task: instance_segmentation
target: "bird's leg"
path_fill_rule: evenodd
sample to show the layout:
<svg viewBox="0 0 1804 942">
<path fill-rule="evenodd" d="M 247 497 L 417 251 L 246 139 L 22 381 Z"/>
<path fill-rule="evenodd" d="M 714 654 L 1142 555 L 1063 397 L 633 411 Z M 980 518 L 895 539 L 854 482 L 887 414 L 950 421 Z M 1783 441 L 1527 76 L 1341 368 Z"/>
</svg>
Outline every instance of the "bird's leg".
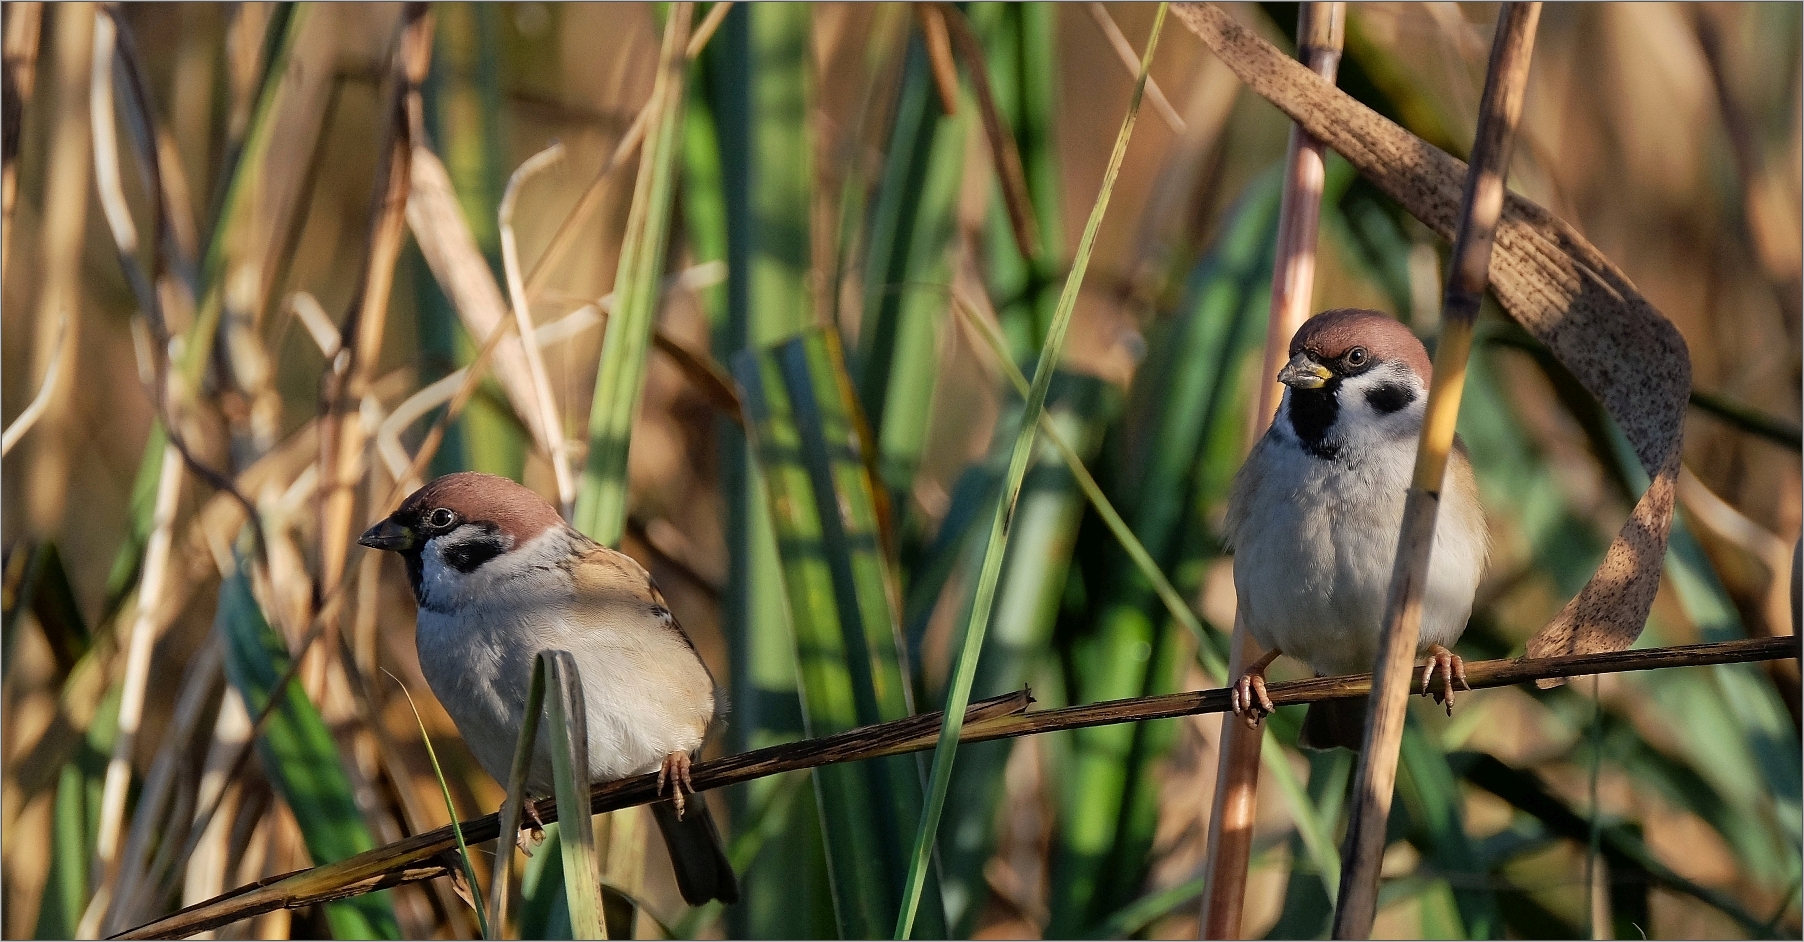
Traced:
<svg viewBox="0 0 1804 942">
<path fill-rule="evenodd" d="M 1429 694 L 1432 680 L 1438 672 L 1442 680 L 1441 689 L 1434 691 L 1433 695 L 1438 702 L 1444 700 L 1448 715 L 1452 716 L 1455 698 L 1454 687 L 1456 682 L 1468 690 L 1473 689 L 1467 680 L 1462 659 L 1442 645 L 1434 644 L 1429 647 L 1429 660 L 1424 673 L 1421 692 L 1425 695 Z"/>
<path fill-rule="evenodd" d="M 528 857 L 532 857 L 532 847 L 536 846 L 544 841 L 544 829 L 545 824 L 538 811 L 535 802 L 529 800 L 522 803 L 522 810 L 528 821 L 532 826 L 527 830 L 516 835 L 516 842 L 522 852 Z"/>
<path fill-rule="evenodd" d="M 1262 718 L 1276 710 L 1267 693 L 1263 671 L 1283 652 L 1274 647 L 1244 671 L 1231 689 L 1230 698 L 1233 711 L 1244 718 L 1249 728 L 1257 728 Z"/>
<path fill-rule="evenodd" d="M 686 804 L 685 789 L 692 795 L 695 791 L 690 775 L 691 761 L 687 753 L 677 751 L 667 756 L 658 771 L 657 786 L 657 794 L 662 795 L 668 778 L 672 793 L 671 798 L 676 808 L 679 821 L 684 813 Z"/>
</svg>

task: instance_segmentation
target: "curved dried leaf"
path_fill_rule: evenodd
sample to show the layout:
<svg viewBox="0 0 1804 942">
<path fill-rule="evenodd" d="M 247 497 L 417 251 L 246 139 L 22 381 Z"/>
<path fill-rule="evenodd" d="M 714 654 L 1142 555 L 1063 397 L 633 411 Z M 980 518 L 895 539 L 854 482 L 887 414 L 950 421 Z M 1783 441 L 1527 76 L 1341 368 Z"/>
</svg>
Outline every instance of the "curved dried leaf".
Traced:
<svg viewBox="0 0 1804 942">
<path fill-rule="evenodd" d="M 1683 417 L 1690 388 L 1690 363 L 1685 341 L 1669 321 L 1638 293 L 1625 274 L 1567 223 L 1527 199 L 1510 194 L 1497 228 L 1490 272 L 1491 289 L 1510 315 L 1553 352 L 1619 423 L 1652 480 L 1590 581 L 1527 645 L 1531 657 L 1623 650 L 1638 638 L 1659 583 L 1675 498 Z M 1444 239 L 1453 237 L 1467 166 L 1341 92 L 1210 5 L 1180 4 L 1175 14 L 1255 91 L 1341 155 L 1384 192 Z"/>
</svg>

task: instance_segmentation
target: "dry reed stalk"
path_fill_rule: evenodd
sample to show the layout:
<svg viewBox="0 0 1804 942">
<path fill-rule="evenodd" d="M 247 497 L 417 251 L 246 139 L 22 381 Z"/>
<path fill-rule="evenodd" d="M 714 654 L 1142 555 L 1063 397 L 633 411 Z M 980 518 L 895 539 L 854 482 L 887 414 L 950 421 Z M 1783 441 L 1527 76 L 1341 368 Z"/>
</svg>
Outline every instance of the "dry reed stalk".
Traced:
<svg viewBox="0 0 1804 942">
<path fill-rule="evenodd" d="M 448 826 L 338 862 L 251 885 L 115 936 L 124 939 L 181 937 L 282 908 L 293 909 L 450 874 L 457 866 L 453 830 Z M 941 714 L 927 713 L 820 738 L 764 748 L 695 764 L 691 773 L 696 790 L 705 791 L 794 771 L 933 749 L 937 742 Z M 1512 686 L 1550 678 L 1796 658 L 1802 653 L 1796 635 L 1651 649 L 1468 663 L 1467 676 L 1474 690 Z M 1230 710 L 1227 687 L 1029 712 L 1032 696 L 1025 690 L 971 704 L 960 740 L 978 742 L 1114 724 L 1220 713 Z M 1267 688 L 1274 705 L 1285 706 L 1370 695 L 1374 686 L 1371 674 L 1277 682 Z M 596 814 L 657 800 L 656 773 L 599 784 L 592 788 L 588 812 Z M 499 832 L 499 815 L 493 814 L 460 823 L 467 843 L 495 840 Z M 544 822 L 559 820 L 556 803 L 549 799 L 534 804 Z"/>
<path fill-rule="evenodd" d="M 651 120 L 659 106 L 655 93 L 641 108 L 615 147 L 553 235 L 525 280 L 527 298 L 537 298 L 545 283 L 574 241 L 574 235 L 601 206 L 601 198 L 608 180 L 628 161 L 643 142 Z M 715 4 L 688 39 L 684 52 L 687 62 L 693 62 L 716 32 L 732 5 L 729 1 Z"/>
<path fill-rule="evenodd" d="M 1442 304 L 1442 326 L 1410 490 L 1407 496 L 1375 673 L 1376 680 L 1358 763 L 1347 838 L 1347 853 L 1332 933 L 1340 939 L 1369 937 L 1377 909 L 1379 875 L 1408 699 L 1415 688 L 1413 668 L 1441 488 L 1450 454 L 1476 318 L 1485 292 L 1496 225 L 1502 213 L 1513 133 L 1520 117 L 1540 8 L 1540 3 L 1508 3 L 1500 11 L 1463 201 L 1463 209 Z"/>
<path fill-rule="evenodd" d="M 1035 211 L 1029 194 L 1024 169 L 1015 139 L 996 100 L 982 46 L 975 36 L 963 11 L 949 4 L 935 4 L 950 34 L 951 41 L 969 70 L 991 156 L 1018 251 L 1029 262 L 1038 260 L 1042 250 Z M 1132 75 L 1138 76 L 1138 59 L 1129 49 Z"/>
<path fill-rule="evenodd" d="M 63 373 L 72 373 L 81 337 L 82 284 L 81 261 L 87 220 L 91 155 L 91 127 L 88 115 L 95 6 L 89 2 L 54 6 L 50 23 L 55 49 L 52 74 L 46 77 L 53 95 L 46 128 L 50 137 L 44 172 L 39 255 L 32 261 L 41 271 L 32 372 L 37 378 L 48 375 L 53 357 L 63 362 Z M 61 526 L 69 479 L 69 448 L 62 435 L 42 435 L 30 451 L 23 477 L 28 481 L 26 514 L 29 533 L 53 533 Z M 46 407 L 50 427 L 61 427 L 60 417 L 66 411 L 70 393 L 66 389 L 52 395 Z M 68 337 L 58 344 L 53 327 L 66 311 L 71 326 Z"/>
<path fill-rule="evenodd" d="M 426 263 L 472 339 L 485 346 L 498 345 L 488 355 L 495 359 L 495 373 L 512 409 L 523 422 L 537 446 L 549 455 L 554 430 L 543 428 L 527 359 L 520 340 L 513 332 L 514 322 L 509 306 L 471 232 L 445 166 L 424 144 L 413 148 L 411 182 L 406 209 L 407 220 Z"/>
<path fill-rule="evenodd" d="M 336 600 L 351 537 L 355 494 L 353 488 L 363 456 L 366 432 L 348 411 L 368 392 L 385 332 L 390 292 L 406 229 L 416 130 L 423 129 L 420 94 L 432 51 L 432 18 L 425 3 L 406 4 L 395 42 L 384 109 L 384 129 L 377 173 L 372 189 L 366 256 L 340 332 L 339 353 L 329 362 L 321 384 L 320 478 L 323 497 L 319 506 L 319 594 Z M 327 618 L 328 630 L 334 630 L 335 614 Z M 335 611 L 336 605 L 329 603 L 321 608 Z"/>
<path fill-rule="evenodd" d="M 1105 4 L 1098 2 L 1089 2 L 1086 6 L 1091 16 L 1121 61 L 1131 77 L 1138 77 L 1139 59 L 1130 42 L 1109 13 Z M 1148 76 L 1146 87 L 1147 98 L 1175 136 L 1182 136 L 1186 129 L 1186 123 L 1169 101 L 1154 78 Z"/>
<path fill-rule="evenodd" d="M 104 781 L 92 872 L 93 896 L 79 923 L 79 934 L 85 938 L 96 937 L 113 896 L 124 813 L 131 779 L 131 760 L 143 714 L 143 704 L 148 685 L 151 657 L 162 623 L 156 616 L 159 598 L 169 564 L 173 525 L 185 476 L 185 466 L 179 452 L 173 447 L 164 449 L 150 537 L 147 542 L 134 614 L 124 641 L 126 651 L 117 736 Z"/>
<path fill-rule="evenodd" d="M 47 410 L 48 406 L 58 387 L 58 382 L 65 356 L 65 347 L 68 339 L 70 315 L 64 310 L 58 318 L 55 334 L 56 338 L 41 386 L 31 401 L 0 434 L 0 458 L 9 452 L 37 422 Z"/>
<path fill-rule="evenodd" d="M 953 57 L 945 10 L 938 3 L 921 3 L 911 5 L 921 30 L 937 95 L 945 115 L 950 117 L 957 115 L 958 85 L 957 67 Z"/>
<path fill-rule="evenodd" d="M 1325 181 L 1324 145 L 1293 123 L 1290 134 L 1277 233 L 1266 341 L 1256 411 L 1251 415 L 1248 442 L 1256 441 L 1269 425 L 1283 394 L 1275 378 L 1292 335 L 1309 316 L 1314 281 L 1321 202 Z M 1222 719 L 1216 787 L 1210 815 L 1200 936 L 1219 940 L 1239 937 L 1254 826 L 1263 731 L 1246 725 L 1238 716 L 1226 715 Z M 1297 28 L 1298 56 L 1307 68 L 1331 84 L 1335 81 L 1344 40 L 1346 10 L 1343 2 L 1303 4 Z M 1230 648 L 1229 683 L 1263 654 L 1237 615 Z"/>
<path fill-rule="evenodd" d="M 193 658 L 181 686 L 172 722 L 155 756 L 135 808 L 120 863 L 114 903 L 104 922 L 104 932 L 112 933 L 147 918 L 155 901 L 162 897 L 163 877 L 170 856 L 186 835 L 186 828 L 193 811 L 193 794 L 180 767 L 185 764 L 202 719 L 213 710 L 224 690 L 223 659 L 211 634 Z M 158 860 L 151 860 L 152 849 L 156 849 Z"/>
<path fill-rule="evenodd" d="M 235 691 L 223 698 L 211 734 L 211 742 L 202 764 L 197 788 L 197 805 L 202 808 L 217 807 L 217 811 L 203 823 L 197 815 L 194 823 L 203 827 L 194 852 L 180 869 L 184 876 L 182 897 L 184 903 L 207 898 L 217 892 L 211 887 L 222 886 L 231 857 L 229 844 L 238 805 L 243 795 L 243 785 L 231 778 L 232 757 L 251 742 L 251 721 L 241 697 Z"/>
<path fill-rule="evenodd" d="M 0 254 L 0 282 L 4 282 L 6 266 L 12 244 L 11 225 L 17 192 L 17 163 L 25 102 L 31 98 L 35 86 L 36 68 L 41 32 L 43 4 L 39 2 L 18 2 L 7 5 L 3 49 L 0 53 L 0 71 L 4 86 L 0 88 Z"/>
<path fill-rule="evenodd" d="M 498 208 L 498 227 L 506 281 L 517 333 L 520 338 L 529 339 L 534 335 L 530 307 L 521 275 L 513 219 L 519 189 L 533 176 L 562 160 L 564 151 L 561 143 L 555 143 L 522 163 L 509 180 Z M 568 519 L 573 511 L 577 491 L 569 465 L 566 438 L 538 344 L 525 341 L 522 346 L 536 400 L 538 423 L 545 431 L 548 460 L 552 464 L 562 516 Z"/>
</svg>

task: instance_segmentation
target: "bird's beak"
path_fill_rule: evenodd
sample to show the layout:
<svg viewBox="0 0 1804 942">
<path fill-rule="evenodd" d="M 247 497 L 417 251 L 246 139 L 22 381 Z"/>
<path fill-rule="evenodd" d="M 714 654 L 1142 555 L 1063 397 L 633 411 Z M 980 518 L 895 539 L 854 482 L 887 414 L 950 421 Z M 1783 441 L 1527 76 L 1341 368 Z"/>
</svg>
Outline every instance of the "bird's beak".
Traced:
<svg viewBox="0 0 1804 942">
<path fill-rule="evenodd" d="M 1279 382 L 1291 387 L 1301 389 L 1321 388 L 1332 375 L 1326 368 L 1308 357 L 1306 353 L 1298 353 L 1279 372 L 1277 378 Z"/>
<path fill-rule="evenodd" d="M 392 515 L 378 523 L 365 532 L 358 540 L 359 545 L 381 550 L 406 551 L 417 545 L 415 535 L 411 529 L 396 521 Z"/>
</svg>

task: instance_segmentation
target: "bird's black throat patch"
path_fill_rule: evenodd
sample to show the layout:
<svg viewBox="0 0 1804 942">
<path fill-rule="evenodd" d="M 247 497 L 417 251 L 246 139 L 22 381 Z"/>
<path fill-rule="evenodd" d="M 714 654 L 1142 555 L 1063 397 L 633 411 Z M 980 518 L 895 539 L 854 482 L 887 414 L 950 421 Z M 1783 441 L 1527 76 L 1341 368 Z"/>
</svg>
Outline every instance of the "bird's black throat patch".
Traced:
<svg viewBox="0 0 1804 942">
<path fill-rule="evenodd" d="M 500 555 L 508 549 L 507 541 L 495 525 L 487 523 L 467 525 L 439 539 L 443 541 L 442 557 L 447 565 L 462 573 L 470 573 L 488 561 Z"/>
<path fill-rule="evenodd" d="M 1336 421 L 1340 406 L 1338 398 L 1340 379 L 1336 376 L 1320 387 L 1311 389 L 1291 388 L 1287 415 L 1293 431 L 1306 452 L 1318 458 L 1332 461 L 1338 454 L 1338 446 L 1326 440 L 1327 433 Z"/>
<path fill-rule="evenodd" d="M 1365 399 L 1370 406 L 1381 414 L 1392 414 L 1410 405 L 1416 398 L 1416 392 L 1402 383 L 1384 382 L 1365 391 Z"/>
</svg>

